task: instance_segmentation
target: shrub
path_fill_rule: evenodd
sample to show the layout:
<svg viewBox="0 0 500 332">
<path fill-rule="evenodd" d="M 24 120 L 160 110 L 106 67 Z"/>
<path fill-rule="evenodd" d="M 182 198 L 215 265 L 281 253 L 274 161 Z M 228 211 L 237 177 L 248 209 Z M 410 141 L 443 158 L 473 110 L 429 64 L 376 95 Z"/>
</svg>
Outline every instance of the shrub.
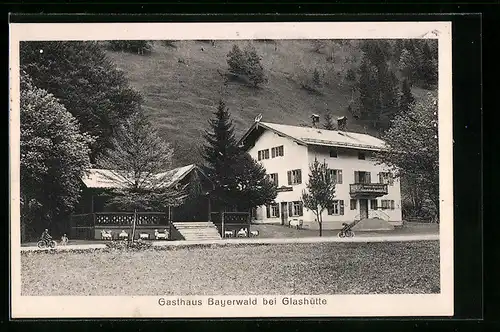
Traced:
<svg viewBox="0 0 500 332">
<path fill-rule="evenodd" d="M 146 242 L 141 240 L 131 241 L 122 240 L 118 241 L 114 241 L 108 242 L 106 244 L 107 248 L 111 249 L 120 250 L 144 250 L 149 249 L 153 246 L 150 242 Z"/>
<path fill-rule="evenodd" d="M 177 48 L 177 45 L 175 43 L 178 41 L 174 40 L 165 40 L 162 42 L 165 47 Z"/>
<path fill-rule="evenodd" d="M 143 55 L 147 53 L 150 53 L 152 49 L 152 45 L 151 41 L 139 40 L 117 40 L 113 41 L 109 41 L 109 45 L 112 51 L 121 51 L 140 54 L 138 55 Z"/>
<path fill-rule="evenodd" d="M 314 84 L 319 85 L 321 84 L 320 78 L 320 74 L 318 70 L 315 68 L 313 72 L 312 79 Z"/>
</svg>

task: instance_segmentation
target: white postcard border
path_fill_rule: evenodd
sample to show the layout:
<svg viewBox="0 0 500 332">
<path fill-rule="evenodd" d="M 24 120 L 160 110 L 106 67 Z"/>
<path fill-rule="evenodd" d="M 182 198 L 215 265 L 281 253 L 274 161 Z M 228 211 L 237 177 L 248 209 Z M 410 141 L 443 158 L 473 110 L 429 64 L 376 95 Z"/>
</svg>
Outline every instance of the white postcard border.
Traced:
<svg viewBox="0 0 500 332">
<path fill-rule="evenodd" d="M 375 316 L 453 316 L 453 214 L 452 113 L 452 71 L 451 22 L 305 22 L 263 23 L 84 23 L 10 24 L 10 74 L 10 112 L 9 116 L 10 154 L 11 298 L 11 313 L 13 318 L 39 318 L 152 317 L 264 317 Z M 327 300 L 327 305 L 300 306 L 284 305 L 281 302 L 285 295 L 252 296 L 261 303 L 256 306 L 208 306 L 208 296 L 180 296 L 185 300 L 196 299 L 203 300 L 204 306 L 163 306 L 159 304 L 162 296 L 101 297 L 93 296 L 21 296 L 21 258 L 20 254 L 19 183 L 19 40 L 112 40 L 122 39 L 159 40 L 172 39 L 181 40 L 304 39 L 376 39 L 380 38 L 433 38 L 439 40 L 439 87 L 438 91 L 439 123 L 439 157 L 440 173 L 440 271 L 441 293 L 425 295 L 324 295 L 318 296 L 304 295 L 308 298 L 319 298 Z M 249 299 L 247 295 L 237 296 L 211 296 L 217 299 Z M 264 298 L 277 300 L 277 304 L 271 308 L 261 304 Z M 178 296 L 162 297 L 175 300 Z M 292 295 L 296 299 L 304 298 L 299 295 Z"/>
</svg>

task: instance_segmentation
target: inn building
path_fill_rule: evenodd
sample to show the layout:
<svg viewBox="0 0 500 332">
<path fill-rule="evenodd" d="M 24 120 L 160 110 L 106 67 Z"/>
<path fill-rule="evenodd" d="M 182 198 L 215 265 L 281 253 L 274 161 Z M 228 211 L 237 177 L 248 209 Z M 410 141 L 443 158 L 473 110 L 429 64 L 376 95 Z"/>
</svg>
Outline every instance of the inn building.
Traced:
<svg viewBox="0 0 500 332">
<path fill-rule="evenodd" d="M 325 160 L 336 183 L 336 198 L 333 207 L 323 212 L 323 229 L 340 229 L 343 222 L 374 218 L 382 219 L 395 226 L 401 225 L 402 221 L 400 181 L 393 175 L 386 166 L 376 163 L 372 154 L 384 148 L 384 141 L 369 135 L 345 131 L 347 118 L 343 117 L 338 119 L 338 130 L 328 130 L 315 128 L 319 118 L 313 114 L 313 127 L 305 127 L 263 122 L 257 117 L 254 125 L 241 137 L 240 143 L 250 155 L 261 163 L 277 186 L 278 193 L 274 204 L 258 207 L 254 212 L 254 223 L 270 223 L 286 225 L 293 219 L 303 220 L 303 228 L 317 229 L 318 225 L 314 213 L 303 206 L 301 197 L 308 181 L 310 164 L 317 158 L 320 163 Z"/>
</svg>

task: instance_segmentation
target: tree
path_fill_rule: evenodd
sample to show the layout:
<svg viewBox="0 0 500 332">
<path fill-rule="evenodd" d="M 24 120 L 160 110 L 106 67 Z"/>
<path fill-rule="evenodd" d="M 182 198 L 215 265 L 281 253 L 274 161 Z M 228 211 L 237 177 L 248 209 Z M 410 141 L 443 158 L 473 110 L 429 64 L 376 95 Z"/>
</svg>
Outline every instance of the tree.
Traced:
<svg viewBox="0 0 500 332">
<path fill-rule="evenodd" d="M 227 62 L 231 73 L 239 75 L 245 75 L 246 73 L 246 60 L 243 53 L 237 44 L 233 45 L 232 49 L 227 55 Z"/>
<path fill-rule="evenodd" d="M 239 160 L 234 163 L 235 174 L 236 192 L 234 196 L 238 208 L 244 211 L 250 211 L 252 208 L 272 203 L 277 195 L 276 186 L 269 178 L 264 167 L 252 158 L 248 153 L 242 152 Z"/>
<path fill-rule="evenodd" d="M 437 57 L 435 58 L 428 43 L 424 41 L 421 48 L 420 66 L 419 75 L 421 79 L 423 84 L 422 84 L 424 88 L 428 88 L 432 87 L 437 84 L 438 67 L 437 66 Z"/>
<path fill-rule="evenodd" d="M 93 138 L 85 133 L 81 133 L 78 121 L 65 108 L 55 97 L 46 91 L 35 86 L 27 74 L 21 70 L 20 111 L 20 171 L 21 193 L 21 223 L 23 241 L 26 237 L 26 233 L 39 232 L 44 228 L 48 228 L 68 214 L 78 202 L 80 195 L 80 181 L 86 169 L 90 168 L 89 152 Z"/>
<path fill-rule="evenodd" d="M 96 138 L 96 142 L 91 148 L 91 161 L 95 162 L 99 154 L 110 146 L 110 141 L 114 131 L 122 122 L 139 109 L 143 99 L 140 94 L 130 87 L 126 78 L 108 58 L 97 42 L 89 41 L 28 41 L 20 43 L 20 55 L 21 67 L 32 79 L 34 85 L 54 95 L 79 122 L 83 132 L 87 132 Z"/>
<path fill-rule="evenodd" d="M 414 104 L 415 100 L 411 91 L 411 87 L 410 83 L 408 79 L 404 79 L 402 83 L 401 93 L 400 98 L 399 104 L 400 112 L 409 112 L 411 108 Z"/>
<path fill-rule="evenodd" d="M 411 106 L 408 112 L 401 112 L 394 120 L 390 129 L 384 134 L 382 138 L 387 144 L 387 150 L 377 154 L 377 159 L 382 163 L 393 169 L 396 176 L 405 177 L 424 190 L 428 199 L 433 203 L 437 215 L 439 208 L 439 164 L 437 116 L 437 100 L 435 93 L 431 93 L 424 98 L 418 101 Z"/>
<path fill-rule="evenodd" d="M 319 236 L 322 236 L 322 214 L 324 210 L 330 208 L 333 204 L 335 196 L 335 182 L 331 176 L 326 162 L 321 163 L 315 158 L 314 162 L 310 165 L 309 180 L 306 185 L 307 189 L 303 191 L 302 198 L 305 207 L 313 212 L 319 225 Z"/>
<path fill-rule="evenodd" d="M 391 120 L 398 110 L 399 83 L 395 74 L 389 69 L 387 55 L 383 48 L 386 43 L 374 41 L 368 41 L 363 44 L 362 48 L 364 53 L 360 68 L 360 79 L 357 86 L 359 98 L 358 104 L 359 109 L 358 113 L 360 120 L 366 121 L 371 124 L 372 128 L 377 129 L 382 132 L 387 129 Z"/>
<path fill-rule="evenodd" d="M 117 130 L 111 142 L 111 147 L 107 149 L 98 162 L 99 167 L 109 170 L 109 179 L 118 184 L 119 189 L 114 189 L 108 205 L 127 211 L 134 210 L 144 211 L 163 210 L 170 206 L 180 205 L 187 194 L 182 187 L 176 190 L 168 188 L 169 179 L 167 171 L 171 169 L 173 149 L 161 139 L 157 131 L 142 112 L 137 112 L 127 119 Z"/>
<path fill-rule="evenodd" d="M 410 53 L 407 49 L 403 49 L 400 57 L 398 66 L 400 71 L 404 78 L 408 79 L 411 83 L 415 78 L 415 74 L 417 73 L 416 66 L 416 61 L 414 55 Z"/>
<path fill-rule="evenodd" d="M 218 204 L 220 210 L 225 206 L 234 207 L 246 211 L 254 207 L 270 203 L 276 196 L 276 191 L 273 183 L 269 180 L 263 167 L 244 151 L 238 147 L 230 114 L 223 100 L 220 100 L 217 110 L 214 114 L 214 118 L 209 121 L 210 128 L 205 132 L 206 143 L 204 147 L 204 156 L 209 176 L 214 184 L 214 197 Z"/>
<path fill-rule="evenodd" d="M 213 118 L 209 120 L 209 129 L 205 131 L 205 138 L 206 142 L 203 148 L 203 155 L 207 168 L 210 177 L 214 185 L 214 198 L 220 206 L 226 205 L 233 201 L 231 194 L 235 192 L 236 188 L 234 181 L 234 162 L 239 159 L 240 153 L 234 133 L 234 127 L 228 110 L 226 107 L 225 102 L 221 99 Z"/>
<path fill-rule="evenodd" d="M 252 45 L 248 45 L 242 53 L 241 49 L 237 45 L 233 45 L 232 49 L 227 55 L 227 61 L 231 74 L 233 75 L 246 77 L 253 85 L 255 88 L 261 84 L 266 82 L 267 80 L 264 74 L 264 69 L 261 63 L 260 57 L 257 53 L 255 49 Z"/>
<path fill-rule="evenodd" d="M 255 88 L 261 84 L 266 82 L 267 80 L 264 74 L 264 69 L 261 63 L 260 57 L 257 53 L 254 47 L 250 45 L 248 45 L 245 50 L 246 66 L 246 73 Z"/>
<path fill-rule="evenodd" d="M 335 130 L 335 125 L 329 112 L 325 116 L 325 123 L 323 125 L 324 129 L 331 130 Z"/>
</svg>

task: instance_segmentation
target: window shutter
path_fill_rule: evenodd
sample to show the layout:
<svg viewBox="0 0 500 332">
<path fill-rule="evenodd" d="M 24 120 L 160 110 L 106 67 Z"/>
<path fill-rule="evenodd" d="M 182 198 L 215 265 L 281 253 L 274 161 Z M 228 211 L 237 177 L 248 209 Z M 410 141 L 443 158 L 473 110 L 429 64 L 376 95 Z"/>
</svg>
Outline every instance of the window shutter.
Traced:
<svg viewBox="0 0 500 332">
<path fill-rule="evenodd" d="M 280 156 L 284 156 L 284 146 L 281 146 L 280 152 L 281 152 Z"/>
<path fill-rule="evenodd" d="M 339 203 L 340 204 L 339 213 L 340 215 L 344 215 L 344 200 L 340 200 Z"/>
<path fill-rule="evenodd" d="M 271 206 L 269 204 L 267 205 L 266 206 L 266 217 L 269 218 L 270 218 L 270 210 Z"/>
<path fill-rule="evenodd" d="M 365 183 L 371 183 L 371 172 L 366 172 L 366 180 L 367 182 Z"/>
<path fill-rule="evenodd" d="M 259 162 L 262 158 L 261 159 L 262 155 L 261 151 L 258 151 L 258 158 Z"/>
<path fill-rule="evenodd" d="M 292 184 L 291 173 L 293 172 L 289 171 L 287 172 L 288 180 L 288 185 L 291 185 Z"/>
<path fill-rule="evenodd" d="M 271 151 L 271 155 L 273 159 L 276 155 L 276 148 L 272 148 Z"/>
<path fill-rule="evenodd" d="M 299 216 L 303 216 L 303 203 L 301 200 L 299 203 Z"/>
<path fill-rule="evenodd" d="M 390 186 L 394 185 L 394 180 L 393 175 L 392 173 L 388 173 L 389 177 L 389 185 L 392 185 Z"/>
<path fill-rule="evenodd" d="M 342 176 L 342 170 L 337 170 L 337 182 L 338 184 L 342 184 L 343 181 Z"/>
<path fill-rule="evenodd" d="M 394 200 L 391 200 L 391 210 L 394 210 L 395 208 L 395 207 L 394 204 L 395 206 L 394 202 L 395 204 Z"/>
<path fill-rule="evenodd" d="M 383 183 L 382 174 L 383 173 L 378 173 L 378 183 Z"/>
<path fill-rule="evenodd" d="M 292 202 L 288 202 L 288 215 L 289 217 L 293 216 L 293 204 Z"/>
<path fill-rule="evenodd" d="M 299 168 L 298 173 L 298 184 L 301 184 L 302 182 L 301 170 Z"/>
<path fill-rule="evenodd" d="M 354 176 L 355 180 L 354 183 L 359 183 L 359 171 L 354 171 Z"/>
</svg>

